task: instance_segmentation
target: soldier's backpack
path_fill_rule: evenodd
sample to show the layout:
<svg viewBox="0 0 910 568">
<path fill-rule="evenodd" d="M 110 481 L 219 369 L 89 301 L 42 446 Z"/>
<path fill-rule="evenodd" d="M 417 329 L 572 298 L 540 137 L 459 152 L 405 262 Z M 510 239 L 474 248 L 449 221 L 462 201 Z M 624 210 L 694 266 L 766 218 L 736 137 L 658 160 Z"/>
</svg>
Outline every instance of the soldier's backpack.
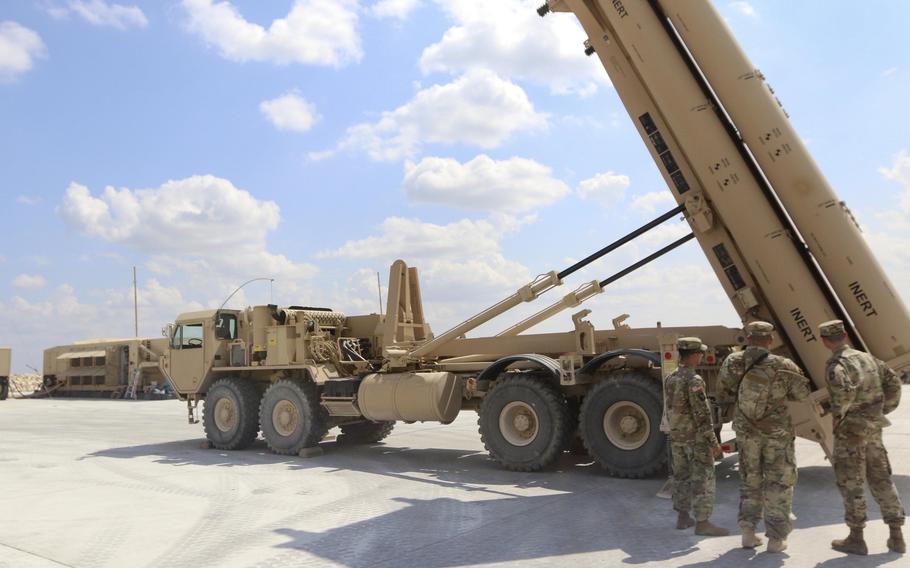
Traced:
<svg viewBox="0 0 910 568">
<path fill-rule="evenodd" d="M 764 366 L 760 364 L 770 355 L 765 353 L 752 362 L 746 369 L 739 386 L 737 401 L 738 408 L 744 417 L 753 422 L 760 422 L 768 413 L 768 406 L 771 390 L 771 386 L 775 372 L 772 366 Z"/>
</svg>

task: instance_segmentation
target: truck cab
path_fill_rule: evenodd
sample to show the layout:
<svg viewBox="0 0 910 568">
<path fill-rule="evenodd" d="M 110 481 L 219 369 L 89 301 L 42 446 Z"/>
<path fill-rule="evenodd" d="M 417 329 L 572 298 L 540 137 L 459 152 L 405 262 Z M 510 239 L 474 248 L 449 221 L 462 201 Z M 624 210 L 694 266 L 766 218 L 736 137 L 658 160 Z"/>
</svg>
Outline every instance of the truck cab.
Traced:
<svg viewBox="0 0 910 568">
<path fill-rule="evenodd" d="M 162 368 L 169 377 L 176 392 L 183 397 L 190 393 L 204 393 L 211 378 L 212 368 L 222 363 L 227 366 L 230 343 L 238 338 L 241 315 L 239 311 L 222 309 L 191 312 L 180 314 L 174 323 L 165 328 L 169 341 L 167 354 L 162 363 Z"/>
</svg>

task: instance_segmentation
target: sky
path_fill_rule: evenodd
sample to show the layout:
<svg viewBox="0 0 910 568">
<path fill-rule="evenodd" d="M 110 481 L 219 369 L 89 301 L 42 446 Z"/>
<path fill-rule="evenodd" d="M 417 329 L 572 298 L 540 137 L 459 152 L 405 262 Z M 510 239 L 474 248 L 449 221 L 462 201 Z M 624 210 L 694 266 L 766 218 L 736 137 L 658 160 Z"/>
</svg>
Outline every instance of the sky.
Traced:
<svg viewBox="0 0 910 568">
<path fill-rule="evenodd" d="M 437 334 L 497 301 L 544 272 L 559 270 L 673 207 L 673 200 L 597 59 L 583 56 L 584 35 L 572 14 L 535 15 L 538 0 L 155 0 L 6 0 L 0 3 L 0 345 L 12 347 L 14 372 L 41 367 L 42 349 L 83 339 L 133 336 L 132 267 L 138 270 L 140 336 L 156 337 L 180 312 L 217 307 L 243 282 L 257 277 L 227 303 L 234 307 L 266 303 L 320 305 L 353 314 L 378 312 L 377 271 L 384 290 L 391 262 L 399 257 L 419 270 L 427 319 Z M 848 204 L 899 293 L 910 303 L 910 52 L 904 46 L 910 3 L 881 0 L 857 4 L 816 0 L 714 1 L 757 67 L 762 70 L 840 198 Z M 585 305 L 599 330 L 623 313 L 631 326 L 740 324 L 697 244 L 692 242 L 619 282 Z M 479 329 L 494 334 L 590 280 L 605 278 L 687 232 L 685 224 L 673 222 L 568 278 L 562 288 Z M 545 331 L 571 330 L 571 309 L 537 329 Z"/>
</svg>

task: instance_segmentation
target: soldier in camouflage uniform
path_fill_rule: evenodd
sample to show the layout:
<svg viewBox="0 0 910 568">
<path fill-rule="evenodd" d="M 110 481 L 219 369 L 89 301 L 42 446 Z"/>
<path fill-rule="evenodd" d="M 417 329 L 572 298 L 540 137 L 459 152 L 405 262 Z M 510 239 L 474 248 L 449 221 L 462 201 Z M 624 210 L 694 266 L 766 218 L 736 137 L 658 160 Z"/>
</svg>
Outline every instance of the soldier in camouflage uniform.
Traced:
<svg viewBox="0 0 910 568">
<path fill-rule="evenodd" d="M 745 350 L 733 353 L 724 360 L 719 376 L 720 387 L 724 399 L 735 402 L 733 425 L 737 438 L 741 482 L 739 519 L 743 548 L 754 548 L 763 542 L 754 532 L 758 522 L 764 518 L 769 552 L 781 552 L 787 548 L 787 537 L 792 530 L 791 511 L 793 492 L 797 477 L 794 453 L 794 432 L 786 402 L 806 399 L 810 392 L 807 380 L 798 366 L 788 359 L 769 353 L 774 329 L 771 323 L 757 321 L 746 325 L 747 346 Z"/>
<path fill-rule="evenodd" d="M 837 484 L 844 501 L 846 523 L 850 529 L 849 537 L 831 542 L 833 549 L 843 552 L 864 555 L 869 552 L 862 533 L 867 519 L 864 493 L 867 479 L 872 494 L 879 505 L 884 521 L 891 527 L 887 546 L 891 551 L 904 553 L 906 548 L 901 529 L 905 516 L 901 501 L 891 477 L 891 467 L 882 440 L 882 428 L 891 424 L 884 415 L 894 410 L 900 402 L 901 384 L 896 373 L 875 357 L 850 347 L 843 323 L 838 319 L 820 325 L 819 329 L 823 342 L 833 353 L 827 363 L 826 378 L 834 424 L 834 449 L 833 462 Z"/>
<path fill-rule="evenodd" d="M 714 461 L 722 452 L 715 436 L 710 409 L 705 392 L 705 383 L 694 369 L 700 362 L 706 348 L 699 338 L 680 338 L 678 342 L 680 364 L 678 369 L 667 377 L 665 384 L 666 408 L 671 448 L 673 476 L 673 505 L 678 514 L 677 529 L 685 529 L 695 525 L 695 534 L 707 536 L 726 536 L 730 532 L 712 524 L 709 520 L 714 507 L 715 483 Z M 689 514 L 694 507 L 695 521 Z"/>
</svg>

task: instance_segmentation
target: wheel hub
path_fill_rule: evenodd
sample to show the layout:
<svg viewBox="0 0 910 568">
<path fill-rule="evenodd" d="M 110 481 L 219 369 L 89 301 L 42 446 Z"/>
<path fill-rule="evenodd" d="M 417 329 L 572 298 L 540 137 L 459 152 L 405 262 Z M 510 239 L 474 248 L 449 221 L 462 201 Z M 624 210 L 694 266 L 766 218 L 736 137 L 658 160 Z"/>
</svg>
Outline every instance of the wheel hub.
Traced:
<svg viewBox="0 0 910 568">
<path fill-rule="evenodd" d="M 636 403 L 629 401 L 619 401 L 610 406 L 604 414 L 603 423 L 604 432 L 609 441 L 618 448 L 625 450 L 634 450 L 643 446 L 650 436 L 651 428 L 650 420 L 644 409 Z"/>
<path fill-rule="evenodd" d="M 499 422 L 500 432 L 507 442 L 515 446 L 526 446 L 535 440 L 539 431 L 539 423 L 538 416 L 533 407 L 522 401 L 514 401 L 507 404 L 500 413 Z"/>
<path fill-rule="evenodd" d="M 282 399 L 274 406 L 272 414 L 272 423 L 276 431 L 282 436 L 291 436 L 295 431 L 300 421 L 299 411 L 296 405 L 288 399 Z"/>
<path fill-rule="evenodd" d="M 638 419 L 632 416 L 624 416 L 620 422 L 620 428 L 623 433 L 627 435 L 635 433 L 639 427 L 639 423 Z"/>
<path fill-rule="evenodd" d="M 228 398 L 221 398 L 216 402 L 214 414 L 214 419 L 216 427 L 223 432 L 228 432 L 234 428 L 238 419 L 236 406 L 232 400 Z"/>
</svg>

